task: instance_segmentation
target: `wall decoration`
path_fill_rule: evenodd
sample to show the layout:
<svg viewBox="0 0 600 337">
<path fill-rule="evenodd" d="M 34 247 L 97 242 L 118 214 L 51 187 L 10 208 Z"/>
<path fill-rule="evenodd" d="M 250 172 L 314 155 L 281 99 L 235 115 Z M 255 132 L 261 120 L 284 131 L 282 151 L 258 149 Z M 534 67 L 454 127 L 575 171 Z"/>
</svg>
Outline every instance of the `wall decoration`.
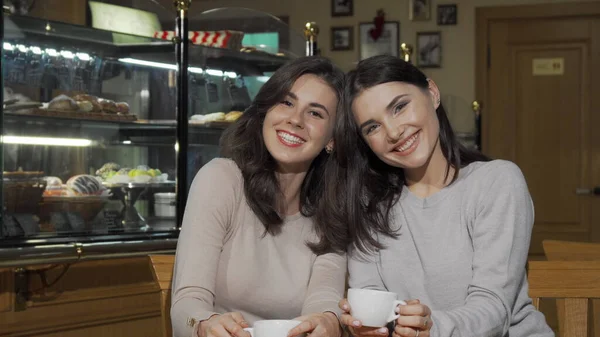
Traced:
<svg viewBox="0 0 600 337">
<path fill-rule="evenodd" d="M 399 54 L 399 22 L 395 21 L 388 21 L 383 24 L 380 35 L 378 37 L 377 35 L 374 23 L 361 23 L 359 28 L 359 60 L 362 60 L 372 56 L 387 54 L 392 55 L 397 57 Z"/>
<path fill-rule="evenodd" d="M 409 19 L 415 21 L 425 21 L 430 19 L 431 7 L 431 0 L 409 0 Z"/>
<path fill-rule="evenodd" d="M 386 54 L 392 55 L 397 57 L 399 53 L 399 21 L 385 21 L 385 13 L 382 9 L 378 9 L 372 23 L 359 23 L 359 60 L 362 60 L 372 56 Z"/>
<path fill-rule="evenodd" d="M 437 8 L 437 25 L 457 25 L 457 4 L 440 4 Z"/>
<path fill-rule="evenodd" d="M 339 51 L 352 50 L 353 48 L 353 42 L 354 38 L 353 33 L 353 27 L 349 26 L 343 27 L 331 27 L 331 50 L 335 51 Z"/>
<path fill-rule="evenodd" d="M 334 16 L 352 16 L 353 14 L 353 1 L 355 0 L 331 0 L 331 15 Z"/>
<path fill-rule="evenodd" d="M 418 32 L 417 35 L 417 66 L 423 68 L 432 68 L 441 67 L 441 57 L 442 53 L 441 38 L 441 32 Z"/>
</svg>

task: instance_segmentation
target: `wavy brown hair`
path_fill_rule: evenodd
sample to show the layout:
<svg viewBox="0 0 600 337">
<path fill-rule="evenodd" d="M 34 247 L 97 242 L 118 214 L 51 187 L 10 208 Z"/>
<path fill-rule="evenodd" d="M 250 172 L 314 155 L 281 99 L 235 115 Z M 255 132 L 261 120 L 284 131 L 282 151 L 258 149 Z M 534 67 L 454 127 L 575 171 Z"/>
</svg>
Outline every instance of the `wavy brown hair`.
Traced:
<svg viewBox="0 0 600 337">
<path fill-rule="evenodd" d="M 338 104 L 334 127 L 334 141 L 339 137 L 337 127 L 342 116 L 341 108 L 344 91 L 344 73 L 329 60 L 321 57 L 309 56 L 293 60 L 279 68 L 261 88 L 251 104 L 237 121 L 225 131 L 221 139 L 222 155 L 232 159 L 241 170 L 244 181 L 244 192 L 249 206 L 265 226 L 266 233 L 273 235 L 279 234 L 283 223 L 282 211 L 285 210 L 283 194 L 276 177 L 276 162 L 266 147 L 262 134 L 263 122 L 268 111 L 285 98 L 298 78 L 307 74 L 315 75 L 329 85 L 338 97 Z M 313 218 L 315 229 L 320 241 L 307 243 L 314 253 L 321 254 L 332 251 L 345 252 L 348 243 L 347 228 L 343 218 L 334 214 L 342 214 L 341 209 L 333 213 L 329 212 L 333 205 L 328 199 L 340 192 L 341 186 L 335 183 L 335 178 L 344 173 L 338 164 L 336 152 L 330 155 L 324 149 L 311 163 L 300 190 L 300 211 L 303 216 Z"/>
<path fill-rule="evenodd" d="M 355 98 L 365 90 L 380 84 L 391 82 L 402 82 L 414 85 L 424 90 L 428 90 L 429 84 L 427 77 L 413 65 L 393 56 L 383 55 L 369 58 L 360 62 L 355 70 L 348 73 L 344 100 L 346 105 L 340 127 L 340 137 L 337 141 L 338 149 L 344 165 L 348 170 L 345 183 L 348 192 L 341 196 L 345 205 L 342 209 L 346 211 L 350 237 L 356 248 L 363 252 L 369 252 L 383 248 L 376 236 L 380 235 L 394 237 L 398 236 L 391 226 L 392 219 L 391 210 L 399 199 L 405 180 L 403 169 L 385 164 L 376 156 L 365 141 L 353 116 L 352 105 Z M 468 149 L 459 142 L 452 128 L 444 108 L 441 103 L 435 111 L 440 124 L 439 139 L 442 152 L 448 163 L 446 170 L 447 176 L 451 167 L 455 169 L 452 182 L 456 180 L 460 169 L 473 162 L 491 160 L 480 152 Z"/>
</svg>

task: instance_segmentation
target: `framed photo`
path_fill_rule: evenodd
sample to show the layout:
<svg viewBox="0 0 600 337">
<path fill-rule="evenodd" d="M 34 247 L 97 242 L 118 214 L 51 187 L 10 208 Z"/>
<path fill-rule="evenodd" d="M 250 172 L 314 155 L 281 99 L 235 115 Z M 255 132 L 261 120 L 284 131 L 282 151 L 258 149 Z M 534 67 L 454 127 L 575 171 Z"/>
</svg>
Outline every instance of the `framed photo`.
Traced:
<svg viewBox="0 0 600 337">
<path fill-rule="evenodd" d="M 438 5 L 437 10 L 437 25 L 457 25 L 457 4 L 445 4 L 443 5 Z"/>
<path fill-rule="evenodd" d="M 355 0 L 330 0 L 331 2 L 331 15 L 335 17 L 336 16 L 352 16 L 353 14 L 353 1 Z"/>
<path fill-rule="evenodd" d="M 347 26 L 343 27 L 331 27 L 331 51 L 338 51 L 353 50 L 353 39 L 354 41 L 353 32 L 353 26 Z"/>
<path fill-rule="evenodd" d="M 375 26 L 372 22 L 359 24 L 359 61 L 373 56 L 386 54 L 398 57 L 399 53 L 399 21 L 386 21 L 380 34 L 375 30 Z"/>
<path fill-rule="evenodd" d="M 417 66 L 423 68 L 434 68 L 441 67 L 441 57 L 442 53 L 441 38 L 441 32 L 418 32 L 417 35 Z"/>
<path fill-rule="evenodd" d="M 415 21 L 425 21 L 430 19 L 431 7 L 431 0 L 409 0 L 409 19 Z"/>
</svg>

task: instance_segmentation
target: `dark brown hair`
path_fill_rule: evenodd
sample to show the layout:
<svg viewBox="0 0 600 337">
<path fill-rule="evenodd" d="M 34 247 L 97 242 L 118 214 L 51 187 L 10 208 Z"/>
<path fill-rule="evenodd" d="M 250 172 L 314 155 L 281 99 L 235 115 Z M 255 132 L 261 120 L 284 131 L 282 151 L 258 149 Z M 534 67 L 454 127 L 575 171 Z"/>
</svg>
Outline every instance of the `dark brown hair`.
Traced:
<svg viewBox="0 0 600 337">
<path fill-rule="evenodd" d="M 310 74 L 317 76 L 330 86 L 339 98 L 334 126 L 339 124 L 338 120 L 342 117 L 342 99 L 344 91 L 344 73 L 325 58 L 312 56 L 295 59 L 279 68 L 261 88 L 250 106 L 234 124 L 225 131 L 222 137 L 222 154 L 232 159 L 241 170 L 244 180 L 244 190 L 248 204 L 264 225 L 267 233 L 274 235 L 280 232 L 283 221 L 281 213 L 285 208 L 283 204 L 284 198 L 275 173 L 276 163 L 265 145 L 262 132 L 263 124 L 267 112 L 286 97 L 296 80 L 303 75 Z M 340 187 L 333 181 L 341 172 L 335 155 L 329 155 L 324 150 L 313 160 L 302 184 L 300 192 L 300 212 L 306 217 L 313 217 L 316 232 L 321 241 L 306 243 L 317 254 L 333 251 L 342 252 L 346 250 L 348 242 L 347 230 L 343 219 L 332 220 L 329 213 L 327 196 L 334 195 Z M 337 136 L 337 127 L 334 127 L 334 143 Z M 335 190 L 324 193 L 328 189 Z"/>
<path fill-rule="evenodd" d="M 344 197 L 350 236 L 356 248 L 366 253 L 383 248 L 377 237 L 378 233 L 392 238 L 397 236 L 391 225 L 392 217 L 390 212 L 399 199 L 405 180 L 403 169 L 387 165 L 375 155 L 363 138 L 353 116 L 352 105 L 355 98 L 366 89 L 389 82 L 402 82 L 412 84 L 426 91 L 429 86 L 428 79 L 421 71 L 411 64 L 393 56 L 382 55 L 369 58 L 360 62 L 355 69 L 347 75 L 344 116 L 340 125 L 340 137 L 337 144 L 344 166 L 348 169 L 346 182 L 347 192 Z M 435 111 L 440 124 L 439 139 L 442 152 L 448 163 L 446 174 L 455 167 L 452 183 L 457 179 L 460 168 L 477 161 L 489 161 L 490 159 L 479 152 L 468 149 L 458 141 L 442 104 Z"/>
</svg>

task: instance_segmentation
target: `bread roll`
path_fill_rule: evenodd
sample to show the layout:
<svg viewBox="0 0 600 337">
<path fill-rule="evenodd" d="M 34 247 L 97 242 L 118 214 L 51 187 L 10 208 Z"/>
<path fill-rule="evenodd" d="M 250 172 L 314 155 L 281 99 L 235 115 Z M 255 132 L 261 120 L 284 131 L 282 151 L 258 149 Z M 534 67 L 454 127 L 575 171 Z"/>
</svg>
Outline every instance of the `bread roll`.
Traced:
<svg viewBox="0 0 600 337">
<path fill-rule="evenodd" d="M 91 112 L 101 112 L 102 110 L 101 106 L 100 106 L 98 97 L 92 95 L 84 94 L 80 94 L 73 97 L 73 99 L 77 102 L 90 102 L 92 106 Z"/>
<path fill-rule="evenodd" d="M 225 115 L 224 120 L 230 122 L 236 121 L 242 114 L 242 112 L 240 111 L 231 111 Z"/>
<path fill-rule="evenodd" d="M 92 112 L 93 110 L 93 104 L 89 101 L 77 101 L 76 103 L 78 106 L 80 111 L 87 112 Z"/>
<path fill-rule="evenodd" d="M 128 103 L 124 102 L 117 102 L 116 105 L 117 113 L 120 114 L 128 114 L 130 110 Z"/>
<path fill-rule="evenodd" d="M 65 95 L 59 95 L 50 101 L 48 105 L 48 109 L 52 110 L 71 111 L 75 111 L 79 110 L 79 106 L 77 105 L 76 101 L 69 97 Z"/>
<path fill-rule="evenodd" d="M 117 107 L 115 102 L 111 100 L 107 99 L 99 99 L 99 103 L 103 112 L 108 113 L 116 114 L 117 112 Z"/>
</svg>

